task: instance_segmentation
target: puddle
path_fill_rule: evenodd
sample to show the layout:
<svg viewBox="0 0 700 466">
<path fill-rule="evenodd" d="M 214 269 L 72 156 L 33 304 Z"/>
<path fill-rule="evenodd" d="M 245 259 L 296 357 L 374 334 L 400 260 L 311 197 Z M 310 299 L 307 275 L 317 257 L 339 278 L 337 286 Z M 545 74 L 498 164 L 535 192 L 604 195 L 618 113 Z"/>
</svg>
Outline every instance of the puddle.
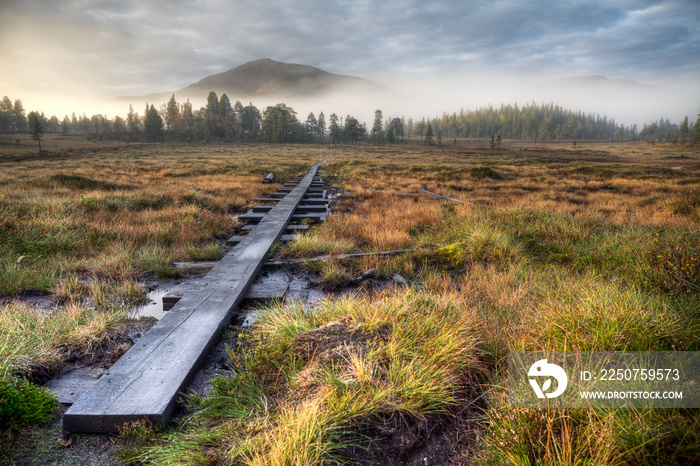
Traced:
<svg viewBox="0 0 700 466">
<path fill-rule="evenodd" d="M 131 310 L 129 314 L 130 318 L 138 319 L 142 317 L 152 317 L 159 319 L 165 315 L 166 311 L 163 310 L 163 298 L 170 290 L 170 288 L 166 289 L 157 289 L 150 292 L 147 295 L 148 303 Z"/>
<path fill-rule="evenodd" d="M 255 321 L 256 313 L 260 312 L 256 307 L 257 301 L 264 301 L 270 299 L 283 299 L 288 302 L 298 302 L 312 307 L 322 300 L 334 296 L 334 293 L 328 293 L 315 286 L 310 282 L 308 274 L 295 270 L 273 268 L 271 269 L 264 269 L 251 287 L 243 303 L 238 319 L 243 321 L 244 326 L 250 325 Z M 195 277 L 191 279 L 166 280 L 148 283 L 142 286 L 152 289 L 147 293 L 147 303 L 132 309 L 129 314 L 130 318 L 152 317 L 160 320 L 168 311 L 164 310 L 164 297 L 176 295 L 182 296 L 200 281 L 201 277 Z"/>
<path fill-rule="evenodd" d="M 150 284 L 141 285 L 147 288 L 152 288 L 147 294 L 147 303 L 143 305 L 133 308 L 129 313 L 129 318 L 138 319 L 142 317 L 152 317 L 159 320 L 168 312 L 164 310 L 163 301 L 163 297 L 171 293 L 180 291 L 191 288 L 199 279 L 199 277 L 187 280 L 164 280 Z"/>
</svg>

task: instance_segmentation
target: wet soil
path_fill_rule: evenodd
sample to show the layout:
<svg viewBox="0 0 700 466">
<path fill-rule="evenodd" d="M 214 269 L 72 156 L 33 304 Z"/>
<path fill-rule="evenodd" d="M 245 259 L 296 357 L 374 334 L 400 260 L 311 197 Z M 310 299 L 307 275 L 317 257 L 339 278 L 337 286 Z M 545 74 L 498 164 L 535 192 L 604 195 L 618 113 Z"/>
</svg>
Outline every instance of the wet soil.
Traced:
<svg viewBox="0 0 700 466">
<path fill-rule="evenodd" d="M 32 374 L 32 381 L 50 386 L 64 377 L 69 379 L 67 391 L 60 395 L 62 403 L 50 424 L 14 433 L 0 442 L 0 464 L 35 465 L 112 465 L 120 464 L 116 454 L 116 435 L 71 434 L 62 430 L 62 416 L 68 406 L 127 351 L 162 315 L 162 296 L 176 288 L 190 285 L 202 276 L 195 275 L 175 280 L 152 281 L 144 284 L 149 293 L 149 303 L 135 310 L 132 315 L 140 318 L 129 320 L 107 341 L 92 353 L 70 355 L 60 368 L 52 367 Z M 477 449 L 476 444 L 478 407 L 464 404 L 452 413 L 429 416 L 421 420 L 398 417 L 378 420 L 365 428 L 356 447 L 342 451 L 341 455 L 353 463 L 394 465 L 403 464 L 469 464 Z M 344 358 L 341 350 L 368 351 L 375 341 L 390 338 L 392 328 L 382 328 L 370 334 L 359 333 L 350 322 L 340 320 L 299 337 L 295 343 L 295 352 L 310 359 L 336 361 Z M 262 281 L 277 282 L 287 280 L 286 298 L 312 307 L 321 299 L 374 291 L 394 286 L 406 286 L 405 280 L 364 278 L 350 286 L 330 292 L 321 289 L 320 280 L 297 265 L 266 267 L 262 273 Z M 255 301 L 249 301 L 235 317 L 187 388 L 186 393 L 207 394 L 211 389 L 211 379 L 232 369 L 228 350 L 237 346 L 240 327 L 251 324 L 259 311 Z M 39 299 L 38 309 L 49 310 L 50 299 Z M 182 408 L 171 421 L 177 423 L 186 413 Z"/>
<path fill-rule="evenodd" d="M 360 432 L 364 439 L 359 441 L 357 446 L 341 450 L 338 454 L 352 464 L 366 464 L 391 466 L 402 465 L 412 466 L 425 465 L 475 465 L 480 451 L 478 440 L 479 433 L 484 430 L 479 422 L 483 413 L 483 407 L 465 402 L 449 413 L 428 415 L 423 419 L 408 418 L 397 416 L 377 420 Z"/>
</svg>

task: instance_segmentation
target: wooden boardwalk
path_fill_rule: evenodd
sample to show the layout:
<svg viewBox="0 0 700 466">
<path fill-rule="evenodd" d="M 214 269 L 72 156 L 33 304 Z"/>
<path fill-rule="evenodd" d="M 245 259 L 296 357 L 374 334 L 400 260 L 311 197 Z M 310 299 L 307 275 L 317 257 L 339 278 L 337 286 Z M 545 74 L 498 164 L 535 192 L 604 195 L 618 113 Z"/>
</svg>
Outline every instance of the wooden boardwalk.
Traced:
<svg viewBox="0 0 700 466">
<path fill-rule="evenodd" d="M 146 418 L 155 424 L 166 425 L 177 407 L 177 401 L 185 387 L 201 366 L 246 294 L 261 268 L 270 248 L 284 233 L 297 208 L 314 182 L 320 164 L 316 164 L 283 198 L 279 199 L 269 211 L 207 275 L 190 291 L 145 335 L 64 414 L 63 425 L 65 430 L 75 432 L 116 432 L 123 424 Z"/>
</svg>

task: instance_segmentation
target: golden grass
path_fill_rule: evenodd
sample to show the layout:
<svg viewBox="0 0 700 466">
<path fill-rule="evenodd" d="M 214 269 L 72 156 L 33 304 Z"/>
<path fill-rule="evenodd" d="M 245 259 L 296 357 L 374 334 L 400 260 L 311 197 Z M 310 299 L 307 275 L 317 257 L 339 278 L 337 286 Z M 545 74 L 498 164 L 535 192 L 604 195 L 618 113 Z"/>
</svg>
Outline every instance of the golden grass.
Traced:
<svg viewBox="0 0 700 466">
<path fill-rule="evenodd" d="M 176 463 L 180 457 L 200 462 L 246 462 L 252 464 L 310 464 L 331 460 L 351 431 L 377 414 L 399 413 L 416 419 L 461 403 L 467 375 L 487 366 L 487 404 L 483 434 L 483 461 L 502 464 L 641 464 L 655 457 L 681 462 L 698 458 L 692 434 L 700 416 L 684 413 L 513 410 L 507 406 L 505 361 L 509 350 L 697 350 L 699 305 L 691 284 L 673 282 L 664 268 L 693 266 L 695 252 L 676 261 L 673 246 L 693 248 L 700 221 L 700 153 L 698 148 L 644 143 L 539 144 L 513 141 L 495 153 L 474 142 L 442 147 L 402 146 L 391 147 L 334 146 L 321 173 L 347 192 L 328 221 L 280 250 L 284 255 L 299 256 L 426 247 L 427 251 L 402 256 L 326 262 L 315 266 L 328 287 L 345 284 L 356 274 L 374 267 L 380 277 L 399 272 L 424 288 L 324 302 L 314 312 L 295 306 L 275 310 L 259 320 L 237 364 L 239 372 L 217 382 L 217 391 L 202 403 L 201 415 L 170 436 L 165 444 L 146 448 L 142 461 Z M 233 214 L 245 211 L 248 197 L 258 197 L 275 187 L 258 183 L 271 170 L 282 180 L 300 174 L 320 158 L 318 147 L 273 145 L 213 146 L 142 145 L 117 149 L 85 148 L 62 152 L 56 160 L 13 153 L 4 163 L 0 183 L 0 232 L 11 246 L 0 270 L 25 282 L 43 264 L 43 281 L 70 308 L 82 292 L 91 294 L 95 303 L 106 303 L 98 291 L 108 286 L 133 296 L 133 278 L 146 272 L 167 274 L 171 260 L 215 253 L 212 238 L 234 232 Z M 303 339 L 333 324 L 359 335 L 391 335 L 304 358 L 293 349 Z M 89 333 L 102 334 L 98 324 L 78 323 L 67 333 L 90 348 Z M 398 196 L 393 193 L 414 193 L 421 188 L 467 202 L 449 202 L 426 195 Z M 0 345 L 7 354 L 24 347 L 6 339 Z M 86 284 L 70 276 L 82 273 L 94 279 Z M 653 262 L 651 251 L 674 262 Z M 83 178 L 54 178 L 57 173 Z"/>
</svg>

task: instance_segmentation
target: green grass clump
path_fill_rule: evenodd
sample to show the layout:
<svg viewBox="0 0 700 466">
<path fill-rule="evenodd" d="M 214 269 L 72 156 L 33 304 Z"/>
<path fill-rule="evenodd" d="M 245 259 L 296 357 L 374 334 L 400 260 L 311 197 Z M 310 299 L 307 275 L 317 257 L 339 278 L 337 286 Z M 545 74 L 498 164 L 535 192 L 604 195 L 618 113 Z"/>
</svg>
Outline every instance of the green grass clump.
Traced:
<svg viewBox="0 0 700 466">
<path fill-rule="evenodd" d="M 172 266 L 172 260 L 170 255 L 165 248 L 156 246 L 150 246 L 140 250 L 138 255 L 137 264 L 142 268 L 156 276 L 158 278 L 175 278 L 180 276 L 182 271 Z"/>
<path fill-rule="evenodd" d="M 16 428 L 28 424 L 42 424 L 47 422 L 51 417 L 56 404 L 56 397 L 46 389 L 35 385 L 23 379 L 3 378 L 0 382 L 0 429 Z"/>
<path fill-rule="evenodd" d="M 58 278 L 58 274 L 45 259 L 40 259 L 34 260 L 13 254 L 0 257 L 0 296 L 14 296 L 26 290 L 32 290 L 43 292 L 50 290 Z"/>
<path fill-rule="evenodd" d="M 186 251 L 190 259 L 198 261 L 216 261 L 220 260 L 225 256 L 224 251 L 221 245 L 217 243 L 214 243 L 201 246 L 189 246 Z"/>
<path fill-rule="evenodd" d="M 281 247 L 280 254 L 283 257 L 313 257 L 318 255 L 341 254 L 351 253 L 356 250 L 356 244 L 347 241 L 329 240 L 319 235 L 309 234 L 296 235 L 295 240 L 287 242 Z"/>
</svg>

